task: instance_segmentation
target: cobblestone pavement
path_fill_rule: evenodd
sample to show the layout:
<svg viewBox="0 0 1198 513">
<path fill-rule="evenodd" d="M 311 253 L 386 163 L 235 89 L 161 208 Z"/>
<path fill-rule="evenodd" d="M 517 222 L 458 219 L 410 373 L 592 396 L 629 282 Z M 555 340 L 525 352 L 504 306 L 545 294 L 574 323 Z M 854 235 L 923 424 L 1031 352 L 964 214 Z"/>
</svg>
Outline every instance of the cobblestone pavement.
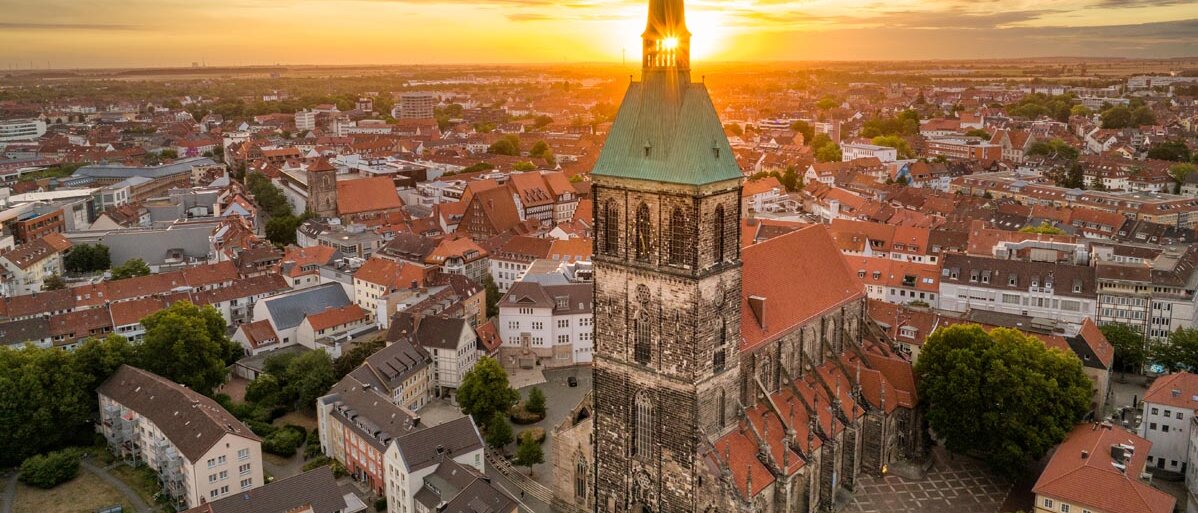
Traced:
<svg viewBox="0 0 1198 513">
<path fill-rule="evenodd" d="M 847 513 L 956 513 L 965 511 L 989 513 L 998 512 L 1012 487 L 1010 483 L 990 473 L 977 461 L 963 457 L 950 458 L 942 453 L 937 453 L 935 463 L 923 480 L 908 480 L 892 475 L 881 478 L 866 476 L 860 477 L 852 500 L 843 511 Z"/>
</svg>

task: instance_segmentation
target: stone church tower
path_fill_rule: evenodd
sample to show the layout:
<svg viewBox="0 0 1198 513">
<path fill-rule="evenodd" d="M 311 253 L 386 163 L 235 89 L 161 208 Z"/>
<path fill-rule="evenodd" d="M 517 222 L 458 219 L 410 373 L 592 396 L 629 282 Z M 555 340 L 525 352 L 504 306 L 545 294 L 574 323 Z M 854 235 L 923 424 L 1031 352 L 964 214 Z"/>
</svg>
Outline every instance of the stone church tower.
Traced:
<svg viewBox="0 0 1198 513">
<path fill-rule="evenodd" d="M 310 164 L 306 171 L 306 177 L 308 190 L 307 209 L 320 218 L 333 218 L 338 216 L 337 200 L 336 169 L 324 158 L 320 158 Z"/>
<path fill-rule="evenodd" d="M 689 512 L 699 510 L 701 492 L 719 484 L 703 481 L 705 442 L 734 423 L 738 414 L 741 275 L 739 232 L 741 173 L 705 86 L 690 80 L 690 41 L 682 0 L 651 0 L 644 42 L 642 81 L 630 84 L 613 127 L 593 171 L 595 210 L 595 353 L 594 357 L 595 507 L 597 512 Z"/>
</svg>

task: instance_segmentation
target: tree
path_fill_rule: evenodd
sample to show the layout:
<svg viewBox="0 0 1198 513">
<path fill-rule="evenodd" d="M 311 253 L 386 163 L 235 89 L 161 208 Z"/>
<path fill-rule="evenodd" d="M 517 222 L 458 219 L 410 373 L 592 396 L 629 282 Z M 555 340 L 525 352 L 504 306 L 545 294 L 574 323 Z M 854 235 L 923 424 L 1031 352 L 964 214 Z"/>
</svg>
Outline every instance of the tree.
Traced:
<svg viewBox="0 0 1198 513">
<path fill-rule="evenodd" d="M 1037 141 L 1033 143 L 1026 153 L 1030 156 L 1043 156 L 1053 158 L 1063 158 L 1069 160 L 1077 160 L 1080 154 L 1078 150 L 1059 138 L 1055 138 L 1048 141 Z"/>
<path fill-rule="evenodd" d="M 1053 225 L 1046 221 L 1043 221 L 1040 225 L 1036 226 L 1029 225 L 1024 227 L 1019 230 L 1022 233 L 1057 235 L 1064 235 L 1065 233 L 1063 230 Z"/>
<path fill-rule="evenodd" d="M 178 152 L 174 149 L 165 149 L 159 152 L 159 157 L 164 160 L 169 160 L 178 158 Z"/>
<path fill-rule="evenodd" d="M 1135 126 L 1135 127 L 1155 124 L 1155 116 L 1151 108 L 1147 106 L 1140 106 L 1131 112 L 1131 126 Z"/>
<path fill-rule="evenodd" d="M 816 102 L 816 107 L 820 110 L 829 110 L 835 108 L 840 104 L 834 98 L 826 97 Z"/>
<path fill-rule="evenodd" d="M 41 455 L 31 456 L 23 461 L 20 467 L 20 481 L 28 485 L 44 489 L 48 489 L 75 478 L 79 473 L 81 454 L 77 449 L 66 449 Z"/>
<path fill-rule="evenodd" d="M 791 130 L 802 134 L 804 138 L 804 142 L 810 146 L 813 142 L 815 136 L 814 129 L 810 124 L 802 120 L 797 120 L 790 127 Z"/>
<path fill-rule="evenodd" d="M 483 283 L 485 291 L 486 309 L 486 314 L 489 319 L 498 315 L 498 303 L 501 298 L 501 294 L 492 276 L 488 273 L 483 276 Z"/>
<path fill-rule="evenodd" d="M 842 152 L 840 146 L 834 143 L 829 143 L 816 150 L 815 156 L 818 162 L 838 162 L 842 160 Z"/>
<path fill-rule="evenodd" d="M 1162 365 L 1169 373 L 1181 371 L 1192 372 L 1198 370 L 1198 328 L 1182 328 L 1170 333 L 1167 343 L 1153 343 L 1148 353 L 1152 362 Z"/>
<path fill-rule="evenodd" d="M 525 437 L 520 442 L 518 446 L 514 463 L 528 468 L 531 475 L 533 466 L 544 462 L 544 455 L 543 450 L 540 444 L 530 437 Z"/>
<path fill-rule="evenodd" d="M 1025 474 L 1030 464 L 1038 460 L 1063 439 L 1091 406 L 1092 384 L 1083 372 L 1080 359 L 1055 349 L 1049 349 L 1039 340 L 1014 330 L 998 328 L 988 333 L 976 325 L 955 325 L 936 330 L 925 342 L 915 369 L 920 387 L 921 402 L 931 429 L 950 451 L 978 455 L 997 471 L 1013 477 Z"/>
<path fill-rule="evenodd" d="M 513 164 L 513 170 L 515 171 L 524 172 L 531 171 L 536 169 L 536 165 L 533 163 L 528 161 L 516 162 L 518 163 Z"/>
<path fill-rule="evenodd" d="M 1102 112 L 1101 116 L 1102 122 L 1102 127 L 1108 129 L 1117 129 L 1126 128 L 1132 124 L 1132 112 L 1125 106 L 1116 106 Z"/>
<path fill-rule="evenodd" d="M 82 440 L 89 440 L 94 429 L 90 426 L 97 403 L 92 389 L 85 388 L 93 381 L 72 365 L 72 354 L 58 349 L 42 349 L 30 345 L 23 348 L 0 347 L 0 398 L 0 434 L 0 468 L 18 465 L 27 457 L 63 447 Z"/>
<path fill-rule="evenodd" d="M 796 192 L 802 190 L 804 185 L 801 178 L 798 174 L 796 169 L 792 166 L 788 166 L 785 172 L 780 176 L 779 181 L 786 189 L 789 192 Z"/>
<path fill-rule="evenodd" d="M 541 129 L 550 125 L 554 122 L 553 118 L 547 115 L 540 115 L 535 118 L 534 128 Z"/>
<path fill-rule="evenodd" d="M 274 406 L 279 404 L 282 393 L 282 388 L 278 378 L 274 374 L 262 373 L 247 385 L 244 398 L 246 402 L 253 403 L 265 406 Z"/>
<path fill-rule="evenodd" d="M 107 270 L 111 265 L 109 248 L 102 244 L 81 244 L 72 247 L 69 253 L 63 258 L 63 263 L 66 270 L 77 273 L 86 273 Z"/>
<path fill-rule="evenodd" d="M 546 398 L 543 391 L 538 387 L 533 387 L 529 392 L 525 407 L 530 412 L 542 416 L 544 416 L 546 412 Z"/>
<path fill-rule="evenodd" d="M 477 424 L 486 425 L 497 413 L 506 413 L 519 401 L 519 393 L 510 387 L 506 373 L 497 360 L 484 356 L 475 365 L 463 378 L 457 397 L 463 413 L 471 415 Z"/>
<path fill-rule="evenodd" d="M 1090 117 L 1093 113 L 1090 109 L 1083 105 L 1079 104 L 1072 107 L 1070 111 L 1070 116 Z"/>
<path fill-rule="evenodd" d="M 289 400 L 292 407 L 297 409 L 314 410 L 316 399 L 325 394 L 336 382 L 332 359 L 326 351 L 317 350 L 304 352 L 293 359 L 288 363 L 283 381 L 283 396 Z"/>
<path fill-rule="evenodd" d="M 1192 164 L 1186 163 L 1182 163 L 1180 164 L 1176 164 L 1170 167 L 1169 172 L 1170 175 L 1176 183 L 1176 188 L 1175 192 L 1180 192 L 1180 188 L 1189 176 L 1198 171 L 1198 167 Z"/>
<path fill-rule="evenodd" d="M 295 244 L 297 240 L 297 230 L 302 223 L 301 218 L 291 215 L 272 217 L 268 221 L 265 228 L 265 234 L 268 240 L 277 246 L 281 247 Z"/>
<path fill-rule="evenodd" d="M 533 157 L 542 158 L 546 153 L 550 151 L 550 147 L 546 142 L 542 140 L 534 144 L 529 153 L 529 155 Z"/>
<path fill-rule="evenodd" d="M 501 450 L 513 441 L 513 435 L 512 428 L 508 421 L 506 416 L 501 412 L 495 412 L 491 420 L 487 423 L 486 438 L 488 445 L 497 450 Z"/>
<path fill-rule="evenodd" d="M 54 274 L 47 277 L 43 280 L 42 290 L 44 291 L 61 290 L 67 288 L 68 285 L 61 275 L 58 274 Z"/>
<path fill-rule="evenodd" d="M 379 337 L 366 342 L 357 344 L 349 351 L 344 353 L 334 361 L 334 375 L 339 380 L 362 364 L 369 357 L 386 346 L 385 338 Z"/>
<path fill-rule="evenodd" d="M 1114 349 L 1114 366 L 1124 372 L 1130 369 L 1137 374 L 1143 364 L 1146 354 L 1143 336 L 1136 327 L 1122 323 L 1111 323 L 1100 326 L 1100 330 Z"/>
<path fill-rule="evenodd" d="M 1191 159 L 1191 152 L 1185 142 L 1180 140 L 1169 140 L 1156 145 L 1149 149 L 1147 156 L 1151 159 L 1185 162 Z"/>
<path fill-rule="evenodd" d="M 515 156 L 520 156 L 519 138 L 513 135 L 508 135 L 495 142 L 488 148 L 487 153 L 500 155 Z"/>
<path fill-rule="evenodd" d="M 914 157 L 914 153 L 910 147 L 909 142 L 904 138 L 897 136 L 879 136 L 872 139 L 872 144 L 880 146 L 895 148 L 900 159 L 908 159 Z"/>
<path fill-rule="evenodd" d="M 151 274 L 151 270 L 144 260 L 140 258 L 133 258 L 118 266 L 112 268 L 111 273 L 111 280 L 119 280 L 143 276 Z"/>
<path fill-rule="evenodd" d="M 965 133 L 966 136 L 982 138 L 984 140 L 988 140 L 992 137 L 990 133 L 983 129 L 971 129 Z"/>
<path fill-rule="evenodd" d="M 240 349 L 224 335 L 228 326 L 219 312 L 211 306 L 200 307 L 185 300 L 176 303 L 147 317 L 141 321 L 146 331 L 140 350 L 140 362 L 142 368 L 193 389 L 202 394 L 209 394 L 218 386 L 224 383 L 227 365 L 231 364 L 240 354 Z"/>
<path fill-rule="evenodd" d="M 493 170 L 495 165 L 485 162 L 479 162 L 463 169 L 455 174 L 459 174 L 472 173 L 476 172 Z M 452 176 L 449 172 L 444 176 Z"/>
<path fill-rule="evenodd" d="M 122 364 L 137 365 L 139 358 L 139 347 L 132 344 L 124 336 L 117 334 L 111 334 L 103 339 L 90 338 L 86 340 L 73 351 L 71 362 L 73 369 L 85 380 L 84 389 L 89 391 L 96 389 L 113 374 Z"/>
</svg>

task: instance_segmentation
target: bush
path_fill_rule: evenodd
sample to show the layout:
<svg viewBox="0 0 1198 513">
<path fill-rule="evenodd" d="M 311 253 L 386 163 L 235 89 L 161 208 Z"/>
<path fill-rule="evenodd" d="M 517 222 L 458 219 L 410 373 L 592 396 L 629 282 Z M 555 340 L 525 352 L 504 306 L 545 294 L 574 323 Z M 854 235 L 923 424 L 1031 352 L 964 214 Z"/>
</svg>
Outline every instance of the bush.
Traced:
<svg viewBox="0 0 1198 513">
<path fill-rule="evenodd" d="M 65 450 L 51 452 L 43 455 L 36 455 L 28 458 L 20 465 L 20 481 L 28 485 L 44 489 L 48 489 L 72 479 L 78 475 L 79 471 L 81 454 L 77 449 L 63 449 Z"/>
<path fill-rule="evenodd" d="M 264 438 L 271 436 L 278 431 L 278 428 L 266 422 L 254 419 L 250 419 L 246 421 L 247 426 L 257 435 Z"/>
<path fill-rule="evenodd" d="M 546 434 L 544 428 L 532 428 L 522 431 L 518 436 L 518 441 L 521 443 L 525 443 L 528 439 L 535 443 L 539 444 L 544 442 L 546 438 Z"/>
<path fill-rule="evenodd" d="M 383 512 L 387 510 L 387 501 L 385 497 L 381 497 L 374 502 L 374 509 L 378 512 Z"/>
<path fill-rule="evenodd" d="M 285 457 L 292 457 L 296 452 L 297 448 L 303 440 L 303 434 L 298 431 L 292 429 L 284 428 L 276 431 L 265 438 L 262 444 L 262 449 L 269 453 Z"/>
<path fill-rule="evenodd" d="M 319 432 L 316 429 L 308 434 L 305 443 L 304 458 L 315 458 L 323 455 L 319 437 Z"/>
<path fill-rule="evenodd" d="M 304 464 L 302 468 L 304 472 L 305 472 L 324 466 L 328 466 L 332 465 L 336 461 L 326 456 L 322 456 L 311 460 Z"/>
<path fill-rule="evenodd" d="M 282 427 L 285 429 L 289 429 L 297 431 L 301 434 L 301 442 L 306 441 L 308 434 L 306 428 L 298 425 L 292 424 L 287 424 Z"/>
<path fill-rule="evenodd" d="M 544 415 L 534 413 L 529 411 L 523 402 L 512 409 L 510 416 L 512 423 L 519 425 L 526 425 L 535 423 L 541 421 L 544 417 Z"/>
</svg>

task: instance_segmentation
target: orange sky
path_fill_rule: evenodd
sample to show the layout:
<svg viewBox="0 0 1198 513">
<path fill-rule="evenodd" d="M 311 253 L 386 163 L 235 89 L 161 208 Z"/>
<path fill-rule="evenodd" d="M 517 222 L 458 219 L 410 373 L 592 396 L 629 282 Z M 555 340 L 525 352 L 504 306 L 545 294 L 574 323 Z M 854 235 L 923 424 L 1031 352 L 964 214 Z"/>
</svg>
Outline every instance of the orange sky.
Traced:
<svg viewBox="0 0 1198 513">
<path fill-rule="evenodd" d="M 624 48 L 635 63 L 648 0 L 203 0 L 0 0 L 0 68 L 163 66 L 187 66 L 197 60 L 211 65 L 286 64 L 377 64 L 619 62 Z M 1084 56 L 1171 57 L 1198 55 L 1198 3 L 1193 0 L 868 0 L 689 0 L 688 12 L 697 60 L 773 61 Z"/>
</svg>

